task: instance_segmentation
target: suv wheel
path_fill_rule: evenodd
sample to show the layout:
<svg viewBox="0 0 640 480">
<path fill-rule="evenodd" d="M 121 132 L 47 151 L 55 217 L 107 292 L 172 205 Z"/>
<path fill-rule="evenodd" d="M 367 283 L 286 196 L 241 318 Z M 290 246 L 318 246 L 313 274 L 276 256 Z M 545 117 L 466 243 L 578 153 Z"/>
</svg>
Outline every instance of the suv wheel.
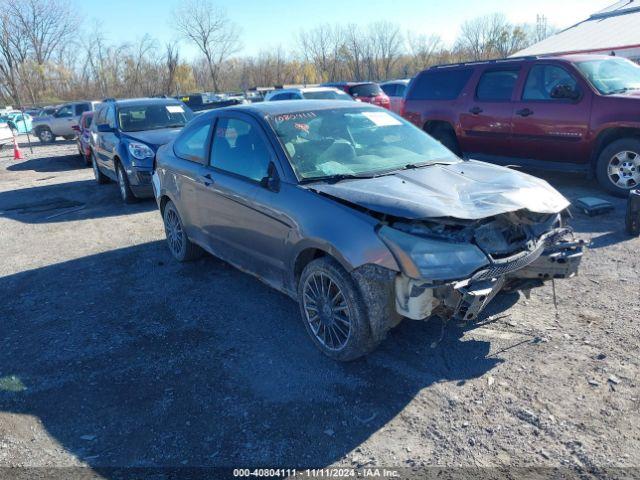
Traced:
<svg viewBox="0 0 640 480">
<path fill-rule="evenodd" d="M 52 132 L 48 127 L 43 127 L 45 128 L 40 129 L 37 134 L 38 138 L 41 143 L 51 143 L 55 141 L 55 137 Z"/>
<path fill-rule="evenodd" d="M 119 162 L 116 164 L 117 176 L 118 184 L 120 193 L 122 200 L 126 203 L 134 203 L 137 199 L 131 190 L 128 178 L 123 166 Z"/>
<path fill-rule="evenodd" d="M 167 242 L 169 249 L 176 260 L 183 262 L 194 260 L 201 256 L 203 252 L 201 248 L 190 241 L 185 232 L 183 226 L 180 216 L 173 202 L 168 201 L 164 208 L 163 217 Z"/>
<path fill-rule="evenodd" d="M 601 186 L 610 193 L 617 196 L 624 197 L 628 196 L 629 190 L 640 187 L 640 139 L 630 138 L 625 138 L 613 142 L 603 149 L 599 156 L 596 167 L 596 176 Z"/>
<path fill-rule="evenodd" d="M 95 154 L 92 150 L 91 155 L 91 161 L 95 179 L 98 184 L 104 184 L 108 182 L 108 177 L 101 172 L 97 163 L 97 160 L 95 156 Z"/>
<path fill-rule="evenodd" d="M 449 128 L 441 127 L 437 127 L 432 133 L 431 131 L 431 136 L 437 140 L 452 152 L 459 157 L 462 157 L 462 152 L 459 145 L 457 138 L 454 131 Z"/>
<path fill-rule="evenodd" d="M 298 297 L 301 313 L 306 329 L 316 346 L 327 356 L 340 361 L 350 361 L 368 353 L 377 346 L 371 334 L 369 320 L 360 294 L 352 277 L 334 259 L 323 257 L 312 261 L 304 269 L 298 283 Z"/>
</svg>

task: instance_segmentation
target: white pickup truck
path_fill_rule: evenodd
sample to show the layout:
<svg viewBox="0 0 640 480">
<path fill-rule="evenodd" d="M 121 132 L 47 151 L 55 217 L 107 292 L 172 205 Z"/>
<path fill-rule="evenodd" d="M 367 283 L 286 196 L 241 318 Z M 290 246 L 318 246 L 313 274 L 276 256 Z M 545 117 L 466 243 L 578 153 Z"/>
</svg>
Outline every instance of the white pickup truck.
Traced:
<svg viewBox="0 0 640 480">
<path fill-rule="evenodd" d="M 90 101 L 83 101 L 79 102 L 73 102 L 59 106 L 53 114 L 48 116 L 34 117 L 32 125 L 32 131 L 39 139 L 41 143 L 49 143 L 55 141 L 55 138 L 60 136 L 66 139 L 72 139 L 76 137 L 76 132 L 73 127 L 78 125 L 78 122 L 83 112 L 88 111 L 93 111 L 100 102 Z"/>
</svg>

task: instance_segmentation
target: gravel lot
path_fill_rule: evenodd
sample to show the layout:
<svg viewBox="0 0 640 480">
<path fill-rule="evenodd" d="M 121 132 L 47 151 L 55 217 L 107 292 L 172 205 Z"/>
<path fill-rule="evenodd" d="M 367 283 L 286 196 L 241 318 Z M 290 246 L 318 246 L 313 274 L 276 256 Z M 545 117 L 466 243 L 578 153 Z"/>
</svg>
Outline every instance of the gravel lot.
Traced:
<svg viewBox="0 0 640 480">
<path fill-rule="evenodd" d="M 557 311 L 551 285 L 533 292 L 530 300 L 503 294 L 480 323 L 464 326 L 404 321 L 370 357 L 348 364 L 337 364 L 321 355 L 307 337 L 296 306 L 290 299 L 211 256 L 185 266 L 174 261 L 165 245 L 161 219 L 153 201 L 122 205 L 115 184 L 98 186 L 79 159 L 74 142 L 58 142 L 52 146 L 34 145 L 33 155 L 22 144 L 27 160 L 14 162 L 10 148 L 0 154 L 0 466 L 90 466 L 98 476 L 115 477 L 107 467 L 192 466 L 293 466 L 404 467 L 416 472 L 427 466 L 506 467 L 568 467 L 566 471 L 600 478 L 608 468 L 640 466 L 640 392 L 638 388 L 640 294 L 638 286 L 640 241 L 624 234 L 624 200 L 614 199 L 615 213 L 590 218 L 576 211 L 572 223 L 579 235 L 591 243 L 578 278 L 557 282 Z M 586 194 L 605 196 L 592 183 L 578 176 L 545 176 L 571 200 Z"/>
</svg>

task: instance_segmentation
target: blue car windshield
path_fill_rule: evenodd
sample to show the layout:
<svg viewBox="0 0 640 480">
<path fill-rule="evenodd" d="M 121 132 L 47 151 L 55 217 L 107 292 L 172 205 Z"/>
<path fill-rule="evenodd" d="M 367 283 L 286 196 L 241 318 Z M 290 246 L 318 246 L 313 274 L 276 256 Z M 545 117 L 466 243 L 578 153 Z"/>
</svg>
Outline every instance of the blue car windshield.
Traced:
<svg viewBox="0 0 640 480">
<path fill-rule="evenodd" d="M 373 107 L 355 107 L 317 110 L 276 115 L 269 118 L 270 123 L 281 143 L 299 180 L 311 180 L 343 175 L 372 176 L 405 168 L 444 162 L 451 163 L 458 161 L 457 157 L 440 143 L 410 123 L 390 112 Z"/>
<path fill-rule="evenodd" d="M 179 104 L 144 104 L 142 105 L 122 106 L 118 108 L 118 123 L 120 130 L 127 132 L 142 131 L 169 128 L 181 128 L 194 116 L 190 110 Z"/>
</svg>

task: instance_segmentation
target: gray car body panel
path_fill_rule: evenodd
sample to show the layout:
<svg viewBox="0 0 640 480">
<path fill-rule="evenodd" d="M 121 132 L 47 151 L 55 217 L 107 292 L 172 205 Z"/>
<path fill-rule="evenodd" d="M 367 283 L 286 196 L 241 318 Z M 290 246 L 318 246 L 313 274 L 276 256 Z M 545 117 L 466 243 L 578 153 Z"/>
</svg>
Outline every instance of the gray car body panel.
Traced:
<svg viewBox="0 0 640 480">
<path fill-rule="evenodd" d="M 473 220 L 524 209 L 537 213 L 557 213 L 569 206 L 569 202 L 545 181 L 523 173 L 478 161 L 454 161 L 450 165 L 436 164 L 370 179 L 349 180 L 334 184 L 320 183 L 308 185 L 309 189 L 339 198 L 373 211 L 408 219 L 447 217 Z"/>
</svg>

